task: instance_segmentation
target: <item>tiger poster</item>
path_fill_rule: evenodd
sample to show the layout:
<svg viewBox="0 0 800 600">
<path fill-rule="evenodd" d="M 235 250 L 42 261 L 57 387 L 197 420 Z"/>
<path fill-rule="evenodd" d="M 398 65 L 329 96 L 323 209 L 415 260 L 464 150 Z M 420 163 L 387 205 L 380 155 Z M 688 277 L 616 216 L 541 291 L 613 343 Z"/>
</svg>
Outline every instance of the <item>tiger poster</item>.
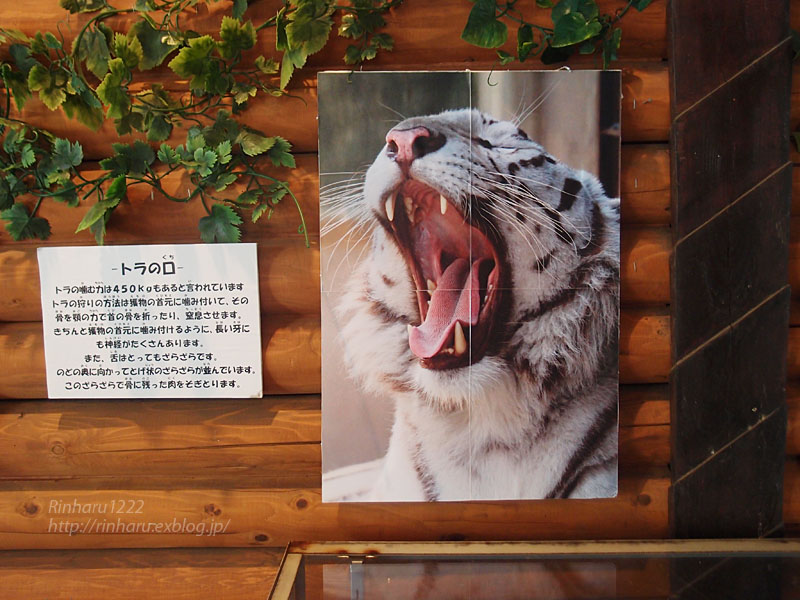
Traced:
<svg viewBox="0 0 800 600">
<path fill-rule="evenodd" d="M 620 71 L 519 71 L 515 72 L 325 72 L 318 75 L 322 329 L 322 489 L 323 502 L 444 501 L 614 497 L 618 487 L 618 432 L 620 89 Z"/>
</svg>

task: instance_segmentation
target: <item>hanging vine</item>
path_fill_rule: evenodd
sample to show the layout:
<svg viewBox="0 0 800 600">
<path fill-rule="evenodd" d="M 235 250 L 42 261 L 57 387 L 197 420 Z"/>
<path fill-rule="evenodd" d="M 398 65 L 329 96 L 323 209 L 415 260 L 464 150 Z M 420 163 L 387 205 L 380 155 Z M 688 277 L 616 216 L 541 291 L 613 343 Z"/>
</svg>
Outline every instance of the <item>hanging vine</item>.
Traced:
<svg viewBox="0 0 800 600">
<path fill-rule="evenodd" d="M 94 199 L 76 230 L 90 230 L 102 245 L 107 223 L 133 186 L 147 186 L 170 201 L 187 203 L 198 198 L 206 211 L 198 225 L 203 241 L 231 242 L 240 240 L 243 217 L 255 222 L 270 217 L 279 204 L 289 199 L 299 210 L 299 232 L 309 238 L 299 203 L 285 179 L 263 173 L 264 160 L 276 168 L 295 168 L 290 141 L 246 126 L 238 117 L 258 95 L 284 96 L 293 74 L 326 45 L 333 30 L 350 41 L 342 59 L 355 67 L 394 47 L 393 38 L 383 30 L 387 13 L 401 4 L 403 0 L 355 0 L 344 6 L 332 0 L 285 0 L 277 13 L 261 22 L 245 20 L 249 0 L 233 0 L 216 33 L 202 35 L 187 26 L 191 10 L 220 0 L 136 0 L 131 8 L 117 8 L 105 0 L 59 0 L 68 13 L 89 15 L 69 45 L 60 31 L 29 34 L 0 28 L 0 46 L 6 46 L 8 59 L 0 62 L 0 216 L 13 240 L 50 237 L 50 224 L 38 213 L 43 201 L 56 201 L 75 207 Z M 616 57 L 621 34 L 617 24 L 631 6 L 642 11 L 651 0 L 632 0 L 614 15 L 600 15 L 594 0 L 536 0 L 537 7 L 551 9 L 552 29 L 527 22 L 517 7 L 518 1 L 476 0 L 461 38 L 480 47 L 497 48 L 508 40 L 508 22 L 517 25 L 517 54 L 497 50 L 501 63 L 538 56 L 546 63 L 566 59 L 571 53 L 601 50 L 604 66 Z M 82 144 L 58 137 L 17 117 L 34 95 L 51 111 L 59 111 L 94 131 L 110 120 L 120 135 L 139 132 L 147 141 L 112 144 L 111 155 L 99 161 L 99 169 L 86 169 Z M 163 66 L 189 83 L 187 92 L 177 93 L 149 81 L 147 72 Z M 184 196 L 166 191 L 164 178 L 176 174 L 187 176 L 192 184 Z M 271 55 L 253 55 L 265 30 L 274 30 L 275 50 Z M 177 127 L 186 129 L 186 143 L 174 146 L 167 142 Z M 129 24 L 126 32 L 114 31 L 108 23 L 125 14 Z"/>
</svg>

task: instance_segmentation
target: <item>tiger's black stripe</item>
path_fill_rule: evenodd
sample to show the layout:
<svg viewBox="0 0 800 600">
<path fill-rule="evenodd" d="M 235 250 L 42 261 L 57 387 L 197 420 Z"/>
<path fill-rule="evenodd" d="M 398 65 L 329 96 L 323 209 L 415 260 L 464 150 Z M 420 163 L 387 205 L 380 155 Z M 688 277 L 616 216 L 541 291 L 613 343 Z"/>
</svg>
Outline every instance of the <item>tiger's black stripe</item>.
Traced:
<svg viewBox="0 0 800 600">
<path fill-rule="evenodd" d="M 577 197 L 583 186 L 580 181 L 570 178 L 566 178 L 564 184 L 561 194 L 559 204 L 556 210 L 560 212 L 571 209 Z"/>
<path fill-rule="evenodd" d="M 394 311 L 387 305 L 383 302 L 372 297 L 372 295 L 368 293 L 364 299 L 371 305 L 369 309 L 371 313 L 379 318 L 386 323 L 395 323 L 399 322 L 404 323 L 410 323 L 410 320 L 408 316 L 399 314 Z"/>
<path fill-rule="evenodd" d="M 599 207 L 592 205 L 591 233 L 591 237 L 587 245 L 583 248 L 579 250 L 579 257 L 585 257 L 595 255 L 601 251 L 604 241 L 606 231 L 605 224 L 605 220 Z"/>
<path fill-rule="evenodd" d="M 533 267 L 535 271 L 540 273 L 546 271 L 553 257 L 554 253 L 555 252 L 551 251 L 542 258 L 536 260 Z"/>
<path fill-rule="evenodd" d="M 405 423 L 412 432 L 415 440 L 412 462 L 418 479 L 423 489 L 423 493 L 426 501 L 431 502 L 437 501 L 439 497 L 435 480 L 422 456 L 422 449 L 418 434 L 417 428 L 406 419 L 404 419 Z"/>
<path fill-rule="evenodd" d="M 554 230 L 558 238 L 563 242 L 570 245 L 574 244 L 574 239 L 570 233 L 563 226 L 559 212 L 547 205 L 541 205 L 545 213 L 552 221 Z"/>
<path fill-rule="evenodd" d="M 571 457 L 560 480 L 556 485 L 545 497 L 550 498 L 565 498 L 573 491 L 579 480 L 585 473 L 586 468 L 592 466 L 585 463 L 596 451 L 611 428 L 617 426 L 618 406 L 614 403 L 605 408 L 596 419 L 594 423 L 582 440 L 581 443 Z"/>
</svg>

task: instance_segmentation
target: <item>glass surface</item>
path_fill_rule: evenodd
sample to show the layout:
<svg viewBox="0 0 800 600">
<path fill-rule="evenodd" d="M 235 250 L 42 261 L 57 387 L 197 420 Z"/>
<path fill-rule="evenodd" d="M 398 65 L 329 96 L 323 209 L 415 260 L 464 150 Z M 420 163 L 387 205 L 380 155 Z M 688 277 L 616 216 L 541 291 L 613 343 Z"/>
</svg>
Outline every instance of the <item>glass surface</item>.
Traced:
<svg viewBox="0 0 800 600">
<path fill-rule="evenodd" d="M 384 553 L 370 555 L 313 553 L 302 556 L 291 597 L 298 599 L 353 600 L 388 599 L 409 600 L 438 599 L 501 600 L 523 598 L 556 600 L 565 599 L 632 598 L 714 600 L 721 598 L 744 599 L 800 599 L 800 552 L 796 543 L 784 551 L 749 552 L 737 551 L 733 544 L 728 551 L 682 553 L 678 552 L 629 552 L 617 554 L 602 552 L 594 556 L 571 552 L 549 556 L 541 554 L 493 556 L 489 554 L 429 555 L 395 555 Z"/>
</svg>

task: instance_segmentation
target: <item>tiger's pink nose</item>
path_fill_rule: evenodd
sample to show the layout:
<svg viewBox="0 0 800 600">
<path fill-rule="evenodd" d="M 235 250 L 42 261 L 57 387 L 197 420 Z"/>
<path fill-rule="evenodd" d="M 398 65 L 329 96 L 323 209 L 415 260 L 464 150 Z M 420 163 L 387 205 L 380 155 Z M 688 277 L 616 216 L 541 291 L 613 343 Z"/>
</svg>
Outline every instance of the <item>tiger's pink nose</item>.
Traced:
<svg viewBox="0 0 800 600">
<path fill-rule="evenodd" d="M 447 139 L 445 135 L 431 130 L 423 126 L 418 126 L 405 129 L 393 129 L 386 135 L 386 154 L 391 160 L 395 161 L 407 176 L 413 161 L 436 151 L 445 146 Z"/>
<path fill-rule="evenodd" d="M 430 131 L 424 127 L 415 127 L 415 128 L 403 130 L 392 130 L 388 132 L 386 137 L 387 149 L 387 155 L 392 159 L 407 166 L 415 159 L 423 154 L 422 149 L 425 146 L 416 141 L 430 137 Z"/>
</svg>

